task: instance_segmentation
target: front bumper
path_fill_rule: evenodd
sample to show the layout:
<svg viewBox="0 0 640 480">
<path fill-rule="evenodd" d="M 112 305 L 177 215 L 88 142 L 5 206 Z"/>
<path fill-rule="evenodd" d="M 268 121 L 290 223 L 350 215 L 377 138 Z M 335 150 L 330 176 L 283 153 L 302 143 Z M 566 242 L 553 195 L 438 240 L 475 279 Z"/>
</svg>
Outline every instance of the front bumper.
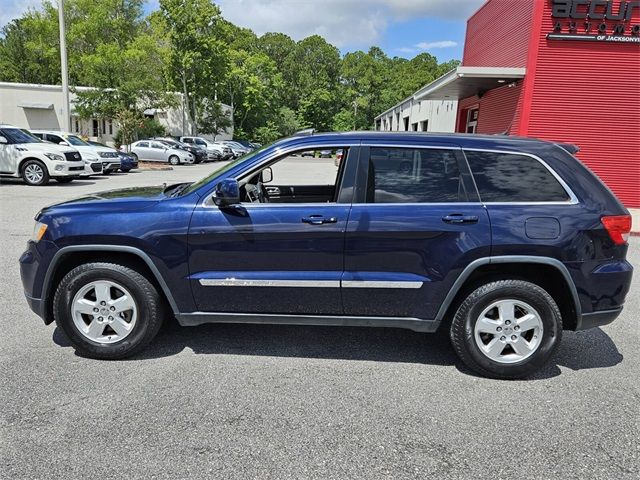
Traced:
<svg viewBox="0 0 640 480">
<path fill-rule="evenodd" d="M 102 163 L 103 171 L 114 171 L 120 168 L 121 167 L 121 163 L 119 159 L 115 160 L 111 160 L 101 159 Z"/>
<path fill-rule="evenodd" d="M 79 176 L 83 174 L 85 170 L 84 162 L 70 162 L 66 161 L 62 162 L 58 162 L 54 162 L 49 170 L 50 176 L 54 178 L 57 177 L 74 177 Z"/>
<path fill-rule="evenodd" d="M 31 310 L 43 319 L 46 325 L 50 323 L 54 320 L 45 310 L 44 291 L 44 280 L 46 276 L 48 267 L 51 263 L 58 248 L 53 242 L 42 240 L 37 243 L 30 241 L 27 244 L 27 248 L 19 259 L 21 279 L 26 300 Z"/>
</svg>

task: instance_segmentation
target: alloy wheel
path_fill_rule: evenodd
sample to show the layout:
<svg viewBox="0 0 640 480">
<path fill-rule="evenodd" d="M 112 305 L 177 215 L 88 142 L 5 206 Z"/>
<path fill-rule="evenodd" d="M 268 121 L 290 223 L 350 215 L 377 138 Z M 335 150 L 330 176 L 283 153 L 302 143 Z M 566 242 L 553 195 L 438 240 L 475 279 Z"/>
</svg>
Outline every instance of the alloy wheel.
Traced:
<svg viewBox="0 0 640 480">
<path fill-rule="evenodd" d="M 479 315 L 474 328 L 474 337 L 476 345 L 483 354 L 491 360 L 499 363 L 508 364 L 516 363 L 524 360 L 531 356 L 538 348 L 541 342 L 543 333 L 543 325 L 541 317 L 533 307 L 525 302 L 513 299 L 504 299 L 493 302 Z"/>
<path fill-rule="evenodd" d="M 73 322 L 80 333 L 88 339 L 101 344 L 108 344 L 121 341 L 129 335 L 135 326 L 138 315 L 138 310 L 135 300 L 129 291 L 121 285 L 112 281 L 103 280 L 90 282 L 79 290 L 74 297 L 71 305 Z"/>
</svg>

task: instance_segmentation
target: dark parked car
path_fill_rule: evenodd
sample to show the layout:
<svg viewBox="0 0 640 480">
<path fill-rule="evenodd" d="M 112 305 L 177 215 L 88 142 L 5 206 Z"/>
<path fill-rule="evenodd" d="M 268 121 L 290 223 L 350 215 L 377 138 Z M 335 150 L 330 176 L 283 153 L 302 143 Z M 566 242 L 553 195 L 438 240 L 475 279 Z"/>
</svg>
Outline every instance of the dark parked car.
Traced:
<svg viewBox="0 0 640 480">
<path fill-rule="evenodd" d="M 125 173 L 138 168 L 138 160 L 134 157 L 124 152 L 118 152 L 119 157 L 121 162 L 120 170 Z"/>
<path fill-rule="evenodd" d="M 140 351 L 157 333 L 165 314 L 173 314 L 182 326 L 229 322 L 398 327 L 423 332 L 447 329 L 456 353 L 469 368 L 492 378 L 520 378 L 534 373 L 548 361 L 560 344 L 563 330 L 582 330 L 610 323 L 621 313 L 633 272 L 626 258 L 631 221 L 629 214 L 607 187 L 561 145 L 537 140 L 496 136 L 354 132 L 291 137 L 221 168 L 197 182 L 98 193 L 45 208 L 37 214 L 35 234 L 20 259 L 23 286 L 29 306 L 48 324 L 54 320 L 80 354 L 101 359 L 124 358 Z M 325 149 L 344 152 L 338 169 L 315 162 L 307 169 L 299 157 L 283 168 L 292 154 Z"/>
</svg>

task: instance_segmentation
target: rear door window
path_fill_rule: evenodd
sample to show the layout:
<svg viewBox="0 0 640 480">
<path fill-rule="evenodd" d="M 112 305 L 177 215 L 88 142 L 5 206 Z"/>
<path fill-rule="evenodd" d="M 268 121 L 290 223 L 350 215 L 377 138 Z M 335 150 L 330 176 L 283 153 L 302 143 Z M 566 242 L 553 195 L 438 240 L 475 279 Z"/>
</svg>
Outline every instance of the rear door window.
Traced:
<svg viewBox="0 0 640 480">
<path fill-rule="evenodd" d="M 368 173 L 366 199 L 366 203 L 435 203 L 468 202 L 469 198 L 458 165 L 456 150 L 439 149 L 400 148 L 371 147 Z"/>
<path fill-rule="evenodd" d="M 499 202 L 503 203 L 526 202 L 560 202 L 569 200 L 569 194 L 546 166 L 534 158 L 526 155 L 464 150 L 482 202 Z"/>
<path fill-rule="evenodd" d="M 149 143 L 147 142 L 139 142 L 136 146 L 136 147 L 141 148 L 147 148 L 149 147 Z"/>
</svg>

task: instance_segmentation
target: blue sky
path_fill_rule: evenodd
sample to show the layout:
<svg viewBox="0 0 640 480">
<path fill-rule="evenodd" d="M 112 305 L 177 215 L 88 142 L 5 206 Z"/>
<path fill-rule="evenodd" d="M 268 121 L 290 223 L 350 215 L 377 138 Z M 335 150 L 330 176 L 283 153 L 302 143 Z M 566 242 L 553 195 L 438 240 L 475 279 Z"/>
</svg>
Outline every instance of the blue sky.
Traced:
<svg viewBox="0 0 640 480">
<path fill-rule="evenodd" d="M 260 35 L 270 31 L 283 32 L 298 40 L 313 34 L 319 34 L 338 47 L 344 53 L 360 49 L 366 50 L 372 45 L 380 46 L 389 56 L 401 56 L 410 58 L 426 50 L 440 60 L 461 59 L 467 19 L 485 0 L 217 0 L 225 18 L 241 26 L 250 28 Z M 42 0 L 0 0 L 0 26 L 18 17 L 29 8 L 38 8 Z M 147 0 L 146 11 L 157 8 L 158 0 Z"/>
</svg>

